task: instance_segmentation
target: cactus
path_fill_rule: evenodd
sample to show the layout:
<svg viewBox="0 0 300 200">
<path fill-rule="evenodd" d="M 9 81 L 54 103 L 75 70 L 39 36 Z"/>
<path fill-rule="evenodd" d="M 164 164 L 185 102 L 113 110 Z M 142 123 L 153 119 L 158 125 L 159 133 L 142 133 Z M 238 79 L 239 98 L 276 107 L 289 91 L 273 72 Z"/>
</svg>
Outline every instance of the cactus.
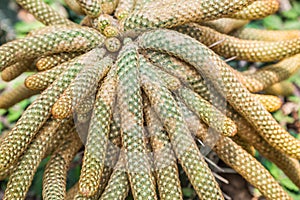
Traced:
<svg viewBox="0 0 300 200">
<path fill-rule="evenodd" d="M 43 199 L 125 199 L 130 189 L 134 199 L 183 199 L 177 163 L 181 165 L 199 198 L 220 200 L 225 199 L 214 174 L 201 153 L 196 141 L 200 141 L 211 148 L 227 165 L 239 173 L 268 199 L 292 199 L 253 155 L 253 147 L 282 170 L 300 188 L 300 142 L 280 126 L 270 113 L 280 108 L 281 102 L 277 96 L 256 93 L 270 90 L 293 74 L 299 69 L 300 41 L 300 31 L 273 31 L 243 28 L 251 20 L 263 18 L 277 11 L 279 4 L 277 0 L 243 0 L 237 1 L 207 0 L 135 0 L 68 0 L 67 4 L 78 13 L 86 15 L 79 25 L 63 17 L 41 0 L 16 0 L 47 27 L 30 32 L 25 38 L 14 40 L 0 46 L 0 67 L 2 78 L 8 82 L 27 70 L 37 72 L 27 77 L 21 86 L 0 95 L 0 108 L 7 108 L 25 98 L 39 94 L 8 134 L 0 139 L 0 179 L 10 177 L 3 199 L 25 199 L 35 172 L 44 156 L 51 156 L 45 170 L 43 180 Z M 277 62 L 250 74 L 237 71 L 229 66 L 223 58 L 232 58 L 254 62 Z M 84 148 L 81 174 L 78 182 L 67 192 L 66 185 L 67 171 L 75 154 Z"/>
</svg>

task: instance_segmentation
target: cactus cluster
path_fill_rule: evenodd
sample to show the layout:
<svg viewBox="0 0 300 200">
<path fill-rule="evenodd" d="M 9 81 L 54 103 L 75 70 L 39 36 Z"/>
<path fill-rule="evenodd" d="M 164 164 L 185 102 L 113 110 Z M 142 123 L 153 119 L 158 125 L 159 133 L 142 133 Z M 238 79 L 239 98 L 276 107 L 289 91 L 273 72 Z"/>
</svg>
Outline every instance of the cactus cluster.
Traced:
<svg viewBox="0 0 300 200">
<path fill-rule="evenodd" d="M 65 0 L 66 4 L 75 12 L 85 16 L 79 25 L 65 18 L 41 0 L 15 0 L 46 26 L 32 31 L 24 38 L 8 42 L 0 47 L 0 67 L 2 80 L 10 81 L 26 71 L 35 71 L 18 88 L 0 94 L 0 108 L 8 108 L 21 100 L 38 94 L 37 98 L 26 110 L 11 131 L 0 138 L 0 179 L 10 178 L 5 191 L 4 200 L 25 199 L 37 168 L 44 157 L 50 157 L 43 176 L 43 199 L 103 199 L 118 200 L 125 199 L 130 189 L 134 199 L 183 199 L 177 164 L 181 164 L 199 199 L 224 199 L 222 192 L 201 151 L 201 144 L 209 147 L 229 166 L 241 175 L 268 199 L 280 200 L 291 199 L 281 186 L 253 156 L 254 149 L 278 166 L 300 188 L 300 142 L 280 126 L 270 113 L 280 108 L 282 101 L 276 96 L 262 94 L 295 73 L 300 68 L 300 31 L 272 31 L 243 28 L 251 20 L 260 19 L 276 12 L 280 6 L 278 0 Z M 79 182 L 66 192 L 67 171 L 75 155 L 84 149 Z M 232 59 L 259 62 L 275 62 L 252 73 L 236 71 L 225 62 Z"/>
</svg>

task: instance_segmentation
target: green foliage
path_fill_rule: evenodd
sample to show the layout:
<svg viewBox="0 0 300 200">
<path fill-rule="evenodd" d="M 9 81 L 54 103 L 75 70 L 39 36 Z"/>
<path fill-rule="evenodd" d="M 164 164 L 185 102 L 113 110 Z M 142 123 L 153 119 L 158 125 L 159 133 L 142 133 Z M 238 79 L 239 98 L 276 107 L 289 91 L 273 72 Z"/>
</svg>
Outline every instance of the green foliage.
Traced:
<svg viewBox="0 0 300 200">
<path fill-rule="evenodd" d="M 274 118 L 282 124 L 291 123 L 295 122 L 294 121 L 294 118 L 290 116 L 285 115 L 282 110 L 280 110 L 278 111 L 273 114 Z"/>
<path fill-rule="evenodd" d="M 286 11 L 279 12 L 273 15 L 271 15 L 261 20 L 252 21 L 251 23 L 247 25 L 248 27 L 255 28 L 259 28 L 263 27 L 266 29 L 275 30 L 279 30 L 286 29 L 284 30 L 300 29 L 300 2 L 298 1 L 292 1 L 292 7 L 290 10 Z"/>
<path fill-rule="evenodd" d="M 43 24 L 37 21 L 36 21 L 29 23 L 25 23 L 27 22 L 20 21 L 15 24 L 15 30 L 17 34 L 17 38 L 21 38 L 26 36 L 30 31 L 44 26 Z"/>
<path fill-rule="evenodd" d="M 68 172 L 67 189 L 68 189 L 72 187 L 79 179 L 81 168 L 78 164 L 76 167 L 71 167 L 71 168 Z M 80 160 L 80 159 L 77 155 L 74 160 L 74 162 L 79 162 Z"/>
<path fill-rule="evenodd" d="M 282 28 L 282 20 L 280 16 L 276 15 L 272 15 L 270 16 L 269 16 L 263 19 L 263 26 L 268 29 L 276 29 L 274 30 L 278 29 L 277 30 Z"/>
<path fill-rule="evenodd" d="M 269 16 L 264 19 L 263 20 L 263 26 L 268 29 L 273 29 L 277 30 L 282 29 L 300 29 L 300 23 L 299 19 L 300 13 L 300 2 L 298 1 L 293 1 L 292 3 L 292 7 L 290 10 L 281 12 L 277 15 L 273 15 Z"/>
<path fill-rule="evenodd" d="M 40 177 L 43 177 L 44 172 L 44 168 L 45 168 L 48 161 L 49 161 L 50 157 L 48 157 L 44 159 L 39 166 L 36 173 L 35 174 L 34 179 L 31 186 L 30 190 L 33 191 L 35 191 L 36 198 L 41 199 L 42 195 L 42 185 L 43 179 Z"/>
<path fill-rule="evenodd" d="M 262 160 L 262 162 L 264 165 L 274 177 L 285 189 L 290 196 L 295 200 L 299 200 L 300 198 L 300 191 L 297 186 L 295 186 L 293 182 L 291 182 L 281 170 L 274 164 L 266 160 Z"/>
<path fill-rule="evenodd" d="M 195 194 L 195 193 L 193 189 L 188 187 L 184 187 L 186 188 L 182 188 L 183 195 L 186 197 L 190 198 L 196 195 Z"/>
</svg>

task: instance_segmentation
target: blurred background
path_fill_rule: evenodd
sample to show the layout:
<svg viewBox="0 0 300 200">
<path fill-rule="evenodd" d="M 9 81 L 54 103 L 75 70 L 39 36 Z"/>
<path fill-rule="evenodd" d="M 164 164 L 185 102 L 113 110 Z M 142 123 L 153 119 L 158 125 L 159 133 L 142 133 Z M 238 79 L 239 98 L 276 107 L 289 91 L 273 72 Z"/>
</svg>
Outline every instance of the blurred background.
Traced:
<svg viewBox="0 0 300 200">
<path fill-rule="evenodd" d="M 23 38 L 29 31 L 44 26 L 33 18 L 33 16 L 28 13 L 17 5 L 14 0 L 1 0 L 0 5 L 0 45 L 16 38 Z M 300 122 L 299 118 L 300 114 L 300 71 L 288 80 L 294 87 L 282 94 L 281 98 L 284 103 L 281 109 L 273 114 L 276 120 L 292 134 L 296 137 L 300 139 Z M 275 14 L 261 20 L 253 21 L 246 26 L 254 28 L 276 30 L 285 29 L 293 29 L 300 30 L 300 1 L 292 0 L 281 0 L 281 6 L 280 11 Z M 241 200 L 254 200 L 263 199 L 257 190 L 250 185 L 240 176 L 216 158 L 214 154 L 210 153 L 207 157 L 217 163 L 225 171 L 219 174 L 227 183 L 220 182 L 222 188 L 228 199 Z M 33 101 L 35 97 L 23 101 L 7 110 L 0 109 L 0 132 L 3 134 L 11 129 L 28 105 Z M 300 200 L 300 191 L 276 166 L 256 153 L 257 158 L 270 172 L 293 198 L 295 200 Z M 41 164 L 36 174 L 29 193 L 27 199 L 41 199 L 43 169 L 49 158 L 45 158 Z M 67 8 L 63 0 L 44 0 L 50 5 L 64 15 L 70 18 L 74 21 L 79 22 L 82 18 Z M 70 169 L 68 177 L 68 188 L 72 186 L 78 180 L 80 172 L 80 165 L 82 154 L 78 153 Z M 240 61 L 232 61 L 228 64 L 241 71 L 256 69 L 265 66 L 267 63 L 252 63 Z M 197 199 L 194 191 L 183 171 L 181 169 L 181 178 L 184 197 L 187 200 Z M 15 80 L 7 83 L 0 79 L 0 93 L 21 83 L 28 74 L 24 74 Z M 5 189 L 7 181 L 0 181 L 0 199 L 2 199 Z"/>
</svg>

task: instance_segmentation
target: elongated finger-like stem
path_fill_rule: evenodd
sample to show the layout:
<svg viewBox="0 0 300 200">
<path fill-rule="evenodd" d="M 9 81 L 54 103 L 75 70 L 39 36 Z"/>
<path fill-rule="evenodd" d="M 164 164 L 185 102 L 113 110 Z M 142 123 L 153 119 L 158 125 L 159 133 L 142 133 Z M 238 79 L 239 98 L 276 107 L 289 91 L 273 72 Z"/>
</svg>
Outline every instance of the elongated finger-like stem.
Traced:
<svg viewBox="0 0 300 200">
<path fill-rule="evenodd" d="M 249 182 L 259 189 L 262 194 L 268 199 L 292 199 L 288 195 L 272 176 L 269 173 L 259 162 L 231 140 L 228 138 L 221 138 L 218 142 L 214 148 L 218 155 L 226 164 L 230 166 L 243 176 Z M 251 170 L 251 172 L 247 171 L 246 169 Z M 224 153 L 229 152 L 231 153 Z"/>
<path fill-rule="evenodd" d="M 44 90 L 48 87 L 56 80 L 58 76 L 64 72 L 69 66 L 76 63 L 78 61 L 70 61 L 57 66 L 51 69 L 37 73 L 27 77 L 24 82 L 26 87 L 29 89 L 34 90 Z"/>
<path fill-rule="evenodd" d="M 206 81 L 189 66 L 175 58 L 173 58 L 164 54 L 156 52 L 148 52 L 147 57 L 158 66 L 181 79 L 183 82 L 188 84 L 193 90 L 197 92 L 204 98 L 215 105 L 221 105 L 221 108 L 223 108 L 223 103 L 218 103 L 223 101 L 223 99 L 220 99 L 220 95 L 216 95 L 211 91 L 215 91 L 214 88 L 208 89 L 211 87 L 208 85 L 206 85 Z M 230 115 L 233 119 L 236 119 L 236 116 L 239 116 L 232 108 L 230 105 L 226 105 L 227 107 L 231 107 L 231 109 L 226 109 L 225 113 Z M 189 127 L 194 127 L 192 132 L 203 132 L 201 128 L 201 124 L 197 124 L 193 126 L 189 124 Z M 256 148 L 261 152 L 263 151 L 261 147 L 268 145 L 266 141 L 262 146 L 259 142 L 254 144 Z M 241 144 L 252 155 L 254 151 L 252 146 Z M 292 175 L 288 175 L 292 179 L 294 183 L 298 183 L 299 176 L 295 176 L 293 172 Z M 187 123 L 195 122 L 196 120 L 190 116 L 184 116 L 188 119 Z M 246 122 L 248 124 L 238 128 L 243 130 L 249 126 L 251 130 L 251 125 Z M 276 151 L 281 158 L 287 158 L 287 156 L 280 152 Z M 296 169 L 294 162 L 289 161 L 292 165 Z M 286 166 L 282 167 L 282 169 L 290 169 Z M 284 170 L 287 175 L 291 173 L 288 171 Z M 293 170 L 297 175 L 297 170 Z M 276 102 L 280 99 L 275 98 Z M 268 156 L 269 160 L 272 157 Z M 208 141 L 203 141 L 206 143 Z M 185 105 L 181 105 L 181 107 Z M 268 105 L 264 105 L 265 107 Z M 286 159 L 288 160 L 292 158 Z M 256 146 L 259 145 L 259 147 Z"/>
<path fill-rule="evenodd" d="M 244 40 L 223 34 L 219 33 L 216 31 L 207 27 L 200 26 L 196 24 L 188 24 L 176 28 L 177 31 L 187 34 L 196 39 L 205 45 L 209 46 L 219 41 L 224 41 L 219 44 L 211 48 L 218 54 L 227 58 L 234 57 L 239 60 L 244 60 L 256 62 L 267 62 L 276 60 L 280 60 L 294 55 L 300 53 L 300 38 L 275 42 L 271 42 L 248 40 Z"/>
<path fill-rule="evenodd" d="M 115 10 L 119 2 L 118 0 L 101 0 L 100 3 L 101 8 L 103 13 L 108 14 L 112 14 Z"/>
<path fill-rule="evenodd" d="M 72 82 L 69 87 L 65 90 L 63 94 L 53 106 L 51 111 L 54 117 L 62 119 L 69 117 L 78 105 L 87 95 L 95 93 L 95 89 L 100 81 L 107 73 L 112 63 L 112 59 L 110 57 L 106 57 L 101 60 L 102 54 L 103 49 L 99 49 L 93 56 L 97 58 L 94 63 L 89 63 L 77 76 Z"/>
<path fill-rule="evenodd" d="M 109 131 L 110 131 L 110 125 L 112 117 L 112 114 L 116 91 L 116 79 L 115 68 L 113 68 L 108 74 L 100 88 L 95 101 L 94 108 L 89 129 L 85 150 L 79 183 L 79 190 L 82 194 L 86 196 L 90 196 L 94 195 L 97 191 L 99 187 L 104 166 L 105 155 L 107 147 Z"/>
<path fill-rule="evenodd" d="M 68 61 L 78 56 L 84 52 L 74 52 L 72 53 L 65 52 L 61 53 L 47 56 L 42 56 L 41 59 L 40 57 L 36 63 L 36 66 L 39 71 L 42 71 L 50 69 L 60 64 Z"/>
<path fill-rule="evenodd" d="M 299 183 L 299 178 L 297 166 L 299 165 L 290 158 L 281 152 L 273 148 L 265 141 L 258 135 L 254 135 L 255 137 L 261 139 L 254 139 L 252 140 L 248 133 L 251 132 L 255 132 L 250 124 L 245 120 L 242 121 L 244 122 L 240 122 L 241 116 L 235 112 L 231 105 L 227 105 L 226 114 L 236 122 L 238 126 L 239 136 L 244 136 L 243 139 L 250 142 L 257 150 L 270 160 L 275 162 L 277 166 L 284 170 L 285 174 L 287 174 L 290 178 L 295 184 Z M 196 73 L 191 71 L 189 67 L 177 59 L 165 56 L 166 54 L 152 52 L 146 55 L 156 64 L 167 70 L 171 73 L 185 81 L 187 83 L 204 98 L 209 101 L 215 105 L 219 105 L 217 103 L 224 100 L 219 98 L 222 96 L 212 94 L 211 92 L 215 89 L 208 90 L 209 86 L 204 84 L 207 83 Z M 199 124 L 195 126 L 188 126 L 190 127 L 194 127 L 194 133 L 199 132 L 203 134 L 201 127 Z M 185 117 L 189 119 L 187 122 L 188 123 L 196 121 L 195 119 L 190 117 Z M 286 159 L 285 162 L 278 158 Z M 241 133 L 240 132 L 242 130 L 246 130 Z M 273 150 L 266 150 L 270 148 Z M 265 143 L 261 143 L 262 140 Z M 292 165 L 292 168 L 288 167 Z M 198 84 L 193 84 L 195 82 Z M 272 154 L 268 152 L 273 152 Z"/>
<path fill-rule="evenodd" d="M 300 165 L 298 161 L 298 160 L 291 158 L 288 156 L 270 146 L 263 138 L 258 135 L 257 134 L 254 130 L 250 128 L 243 129 L 244 125 L 243 124 L 239 133 L 238 133 L 240 137 L 246 141 L 250 144 L 251 144 L 258 150 L 260 154 L 278 166 L 289 178 L 296 186 L 300 187 Z M 248 124 L 243 122 L 243 120 L 239 119 L 240 123 L 248 125 Z"/>
<path fill-rule="evenodd" d="M 121 20 L 127 18 L 130 13 L 131 13 L 134 8 L 135 2 L 135 0 L 119 0 L 118 4 L 116 8 L 116 10 L 114 14 L 117 19 Z"/>
<path fill-rule="evenodd" d="M 160 68 L 154 65 L 149 61 L 146 60 L 144 56 L 140 56 L 140 70 L 148 74 L 146 75 L 150 76 L 155 73 L 156 74 L 160 77 L 160 79 L 164 86 L 168 88 L 169 90 L 174 91 L 181 87 L 181 83 L 180 80 L 168 73 L 164 71 Z"/>
<path fill-rule="evenodd" d="M 75 110 L 76 114 L 83 114 L 88 113 L 92 110 L 93 110 L 94 105 L 95 101 L 95 95 L 93 95 L 86 97 L 78 106 Z"/>
<path fill-rule="evenodd" d="M 79 3 L 75 0 L 65 0 L 65 2 L 69 8 L 77 14 L 79 15 L 83 15 L 84 13 L 84 12 Z"/>
<path fill-rule="evenodd" d="M 295 93 L 293 92 L 296 90 L 294 84 L 288 81 L 283 81 L 278 83 L 277 83 L 269 87 L 264 90 L 266 94 L 275 95 L 285 96 L 289 96 Z"/>
<path fill-rule="evenodd" d="M 189 112 L 185 106 L 182 106 L 183 114 L 187 123 L 195 136 L 201 140 L 206 142 L 204 143 L 210 146 L 224 162 L 240 174 L 250 183 L 255 187 L 268 199 L 281 198 L 286 199 L 290 199 L 290 198 L 278 183 L 274 179 L 269 173 L 254 157 L 249 154 L 238 145 L 229 138 L 220 136 L 215 139 L 213 138 L 219 135 L 212 130 L 208 132 L 208 127 L 204 123 L 199 121 L 199 118 L 195 118 L 192 113 Z M 213 141 L 213 142 L 208 143 L 205 141 Z M 254 177 L 253 174 L 257 174 Z"/>
<path fill-rule="evenodd" d="M 67 88 L 71 81 L 82 69 L 84 67 L 81 63 L 82 61 L 86 62 L 88 61 L 93 62 L 93 58 L 92 60 L 90 56 L 94 54 L 94 50 L 89 52 L 77 58 L 76 57 L 76 62 L 69 66 L 67 70 L 64 71 L 50 87 L 49 87 L 29 106 L 22 116 L 18 121 L 15 126 L 5 139 L 2 142 L 0 148 L 0 170 L 2 170 L 15 162 L 27 147 L 38 131 L 50 115 L 51 108 L 55 102 L 63 92 Z"/>
<path fill-rule="evenodd" d="M 27 36 L 34 36 L 41 35 L 54 32 L 57 31 L 63 31 L 70 30 L 77 27 L 78 28 L 79 28 L 81 27 L 76 24 L 72 25 L 52 25 L 43 27 L 36 29 L 31 30 L 28 34 Z"/>
<path fill-rule="evenodd" d="M 298 38 L 300 37 L 300 31 L 298 30 L 265 30 L 250 28 L 243 28 L 230 33 L 231 35 L 241 39 L 248 40 L 252 40 L 271 41 L 277 41 L 288 40 Z"/>
<path fill-rule="evenodd" d="M 183 83 L 188 85 L 197 93 L 201 94 L 202 97 L 207 100 L 211 100 L 213 97 L 213 90 L 207 85 L 207 81 L 190 66 L 177 59 L 161 53 L 155 52 L 149 52 L 146 56 L 156 65 L 165 70 L 169 73 L 179 78 Z M 284 79 L 290 75 L 297 67 L 298 63 L 296 62 L 299 56 L 297 55 L 293 58 L 288 58 L 282 61 L 274 66 L 272 65 L 256 72 L 252 75 L 244 75 L 239 72 L 235 72 L 239 75 L 239 77 L 242 81 L 243 85 L 252 91 L 260 90 L 255 88 L 262 88 L 277 80 Z M 278 97 L 274 96 L 266 95 L 255 95 L 258 99 L 269 112 L 273 112 L 277 110 L 281 107 L 282 102 Z M 169 74 L 168 78 L 168 82 L 174 82 L 173 78 Z M 286 61 L 286 69 L 281 65 Z M 219 104 L 216 100 L 213 104 Z M 167 73 L 165 72 L 160 72 L 160 74 Z M 288 60 L 292 61 L 290 62 L 288 66 Z M 167 88 L 172 90 L 170 86 Z M 290 70 L 290 73 L 285 71 Z M 255 77 L 251 79 L 250 77 Z M 265 76 L 270 78 L 263 77 Z"/>
<path fill-rule="evenodd" d="M 230 119 L 225 116 L 217 109 L 215 107 L 188 88 L 177 87 L 177 91 L 179 95 L 188 105 L 190 107 L 194 109 L 194 111 L 199 113 L 203 121 L 210 126 L 226 136 L 233 136 L 235 135 L 237 130 L 235 125 Z M 156 73 L 151 69 L 151 66 L 144 65 L 139 68 L 142 70 L 143 74 L 147 74 L 147 76 L 152 78 L 152 75 Z M 180 87 L 180 83 L 178 79 L 177 82 L 179 82 Z M 174 76 L 173 79 L 175 78 L 176 81 L 176 79 Z"/>
<path fill-rule="evenodd" d="M 78 4 L 79 4 L 81 8 L 85 13 L 88 16 L 93 18 L 98 17 L 101 13 L 102 11 L 98 0 L 76 0 Z"/>
<path fill-rule="evenodd" d="M 165 30 L 156 31 L 148 32 L 139 37 L 139 45 L 141 48 L 161 50 L 177 56 L 188 63 L 192 65 L 208 80 L 214 85 L 217 90 L 235 109 L 239 113 L 246 118 L 262 137 L 266 139 L 273 147 L 295 158 L 300 159 L 300 142 L 292 136 L 278 124 L 274 118 L 265 109 L 242 85 L 238 80 L 235 74 L 229 66 L 223 61 L 212 51 L 205 46 L 194 39 L 182 34 L 173 31 Z M 215 73 L 211 73 L 212 69 Z M 188 54 L 185 52 L 191 52 Z"/>
<path fill-rule="evenodd" d="M 221 136 L 217 142 L 213 149 L 222 160 L 240 174 L 250 183 L 260 191 L 266 198 L 271 200 L 274 199 L 281 199 L 292 200 L 288 195 L 278 183 L 271 175 L 258 161 L 239 146 L 235 143 L 229 138 L 223 137 Z"/>
<path fill-rule="evenodd" d="M 260 0 L 254 2 L 242 10 L 231 15 L 230 17 L 239 19 L 250 20 L 254 20 L 263 18 L 275 13 L 279 8 L 279 1 L 277 0 Z"/>
<path fill-rule="evenodd" d="M 16 166 L 15 165 L 11 165 L 10 167 L 4 170 L 0 171 L 0 181 L 2 181 L 9 177 L 13 172 L 15 170 Z"/>
<path fill-rule="evenodd" d="M 4 91 L 0 96 L 0 108 L 7 109 L 19 102 L 32 96 L 36 95 L 40 93 L 40 91 L 36 90 L 31 90 L 26 87 L 25 86 L 22 82 L 20 86 L 19 84 L 17 87 Z"/>
<path fill-rule="evenodd" d="M 75 130 L 71 133 L 71 137 L 63 141 L 62 143 L 53 154 L 50 159 L 45 169 L 43 180 L 43 199 L 47 200 L 54 199 L 65 199 L 66 195 L 66 185 L 67 171 L 72 160 L 77 152 L 81 147 L 82 143 Z"/>
<path fill-rule="evenodd" d="M 198 139 L 197 140 L 201 145 L 200 151 L 203 155 L 207 155 L 212 149 L 212 148 L 216 143 L 218 139 L 220 134 L 216 132 L 216 131 L 212 129 L 208 129 L 206 124 L 204 122 L 200 121 L 198 116 L 183 102 L 181 98 L 176 95 L 175 98 L 177 102 L 179 109 L 179 110 L 183 116 L 188 128 L 193 135 L 202 134 L 207 134 L 207 131 L 210 130 L 209 134 L 210 136 L 211 137 L 207 137 L 202 140 Z"/>
<path fill-rule="evenodd" d="M 197 94 L 188 88 L 182 87 L 177 91 L 179 96 L 186 104 L 193 112 L 197 113 L 201 120 L 209 126 L 213 128 L 220 133 L 221 133 L 225 136 L 233 136 L 237 133 L 237 128 L 233 121 L 229 118 L 228 118 L 224 115 L 216 108 Z"/>
<path fill-rule="evenodd" d="M 231 138 L 233 141 L 234 142 L 241 147 L 250 154 L 250 155 L 255 156 L 255 152 L 256 152 L 255 148 L 245 140 L 240 137 L 238 136 L 240 135 L 236 135 L 232 138 Z"/>
<path fill-rule="evenodd" d="M 195 68 L 182 61 L 177 58 L 168 55 L 168 54 L 160 52 L 148 51 L 146 55 L 146 56 L 149 60 L 153 62 L 153 64 L 161 68 L 170 74 L 180 79 L 182 83 L 182 84 L 187 85 L 192 88 L 195 92 L 201 94 L 202 97 L 206 100 L 211 100 L 213 96 L 213 94 L 214 88 L 210 88 L 209 84 L 207 84 L 207 81 L 203 78 L 201 76 L 195 69 Z M 218 101 L 214 102 L 218 103 Z M 214 103 L 212 104 L 215 105 Z"/>
<path fill-rule="evenodd" d="M 274 163 L 283 170 L 286 175 L 299 187 L 300 179 L 300 175 L 299 177 L 300 171 L 299 164 L 297 160 L 291 158 L 280 151 L 274 148 L 263 139 L 253 128 L 249 123 L 234 110 L 231 105 L 227 105 L 227 109 L 224 111 L 228 117 L 230 117 L 235 122 L 238 127 L 238 137 L 246 141 L 251 145 L 252 145 L 265 157 Z M 215 95 L 211 93 L 209 96 L 206 96 L 207 92 L 204 90 L 198 90 L 199 94 L 206 98 L 210 102 L 218 105 L 217 101 L 218 102 L 223 100 L 219 95 Z M 204 128 L 204 126 L 198 123 L 198 124 L 188 127 L 194 127 L 193 132 L 198 134 L 195 135 L 200 135 L 205 133 Z M 188 124 L 197 121 L 195 118 L 189 117 L 184 117 L 190 120 L 187 121 Z M 249 152 L 252 152 L 251 148 Z M 203 142 L 207 143 L 206 141 Z M 214 101 L 211 100 L 214 99 Z"/>
<path fill-rule="evenodd" d="M 33 179 L 35 173 L 39 164 L 45 155 L 50 143 L 51 143 L 57 132 L 56 130 L 59 128 L 60 122 L 56 120 L 52 120 L 47 122 L 39 132 L 39 133 L 33 142 L 29 145 L 28 149 L 24 153 L 24 154 L 20 159 L 16 165 L 16 167 L 10 178 L 5 191 L 5 195 L 3 199 L 7 200 L 14 199 L 24 199 Z"/>
<path fill-rule="evenodd" d="M 150 135 L 151 145 L 153 150 L 154 156 L 154 163 L 155 165 L 154 172 L 156 176 L 159 193 L 160 199 L 164 200 L 169 199 L 178 199 L 178 200 L 182 199 L 182 195 L 179 177 L 177 165 L 177 161 L 167 134 L 158 118 L 152 109 L 151 110 L 150 102 L 146 101 L 143 105 L 148 104 L 144 109 L 147 127 Z"/>
<path fill-rule="evenodd" d="M 68 24 L 72 25 L 73 23 L 66 18 L 61 15 L 43 1 L 41 0 L 17 0 L 15 1 L 19 4 L 29 12 L 39 21 L 46 25 L 66 24 Z"/>
<path fill-rule="evenodd" d="M 193 135 L 206 135 L 208 130 L 207 125 L 200 120 L 199 121 L 199 117 L 191 110 L 189 108 L 185 103 L 183 103 L 181 99 L 177 96 L 175 96 L 179 109 L 186 123 L 188 128 Z M 213 147 L 215 143 L 215 140 L 214 143 L 209 143 L 209 141 L 204 139 L 207 139 L 205 138 L 201 139 L 203 140 L 200 140 L 202 144 L 203 144 L 206 146 Z M 220 134 L 216 134 L 217 136 Z M 203 153 L 202 151 L 201 153 Z"/>
<path fill-rule="evenodd" d="M 153 108 L 162 122 L 165 128 L 168 133 L 170 140 L 174 150 L 179 161 L 189 178 L 194 188 L 198 195 L 202 199 L 223 199 L 223 195 L 210 170 L 205 162 L 194 141 L 186 125 L 175 101 L 170 92 L 164 87 L 159 84 L 160 82 L 157 75 L 156 79 L 150 78 L 145 75 L 147 74 L 142 74 L 142 87 L 149 99 Z M 206 188 L 203 187 L 205 184 Z"/>
<path fill-rule="evenodd" d="M 57 148 L 61 143 L 63 141 L 71 137 L 70 135 L 74 132 L 70 131 L 74 129 L 74 124 L 73 119 L 68 119 L 66 120 L 62 120 L 62 122 L 59 127 L 55 136 L 52 140 L 52 141 L 49 145 L 47 150 L 46 155 L 51 155 Z"/>
<path fill-rule="evenodd" d="M 185 0 L 181 0 L 179 1 L 154 1 L 145 5 L 142 9 L 135 11 L 125 20 L 124 25 L 124 30 L 132 29 L 161 28 L 169 28 L 184 24 L 190 22 L 199 22 L 206 21 L 228 16 L 236 12 L 242 10 L 246 6 L 255 1 L 253 0 L 246 0 L 230 2 L 226 2 L 217 0 L 213 1 L 204 0 L 199 1 Z M 152 9 L 158 7 L 161 9 Z"/>
<path fill-rule="evenodd" d="M 73 191 L 69 191 L 67 194 L 67 199 L 74 200 L 95 200 L 99 199 L 100 196 L 103 192 L 105 188 L 106 187 L 111 175 L 113 170 L 111 166 L 107 167 L 108 166 L 105 166 L 102 173 L 101 181 L 100 186 L 98 189 L 96 194 L 92 196 L 88 197 L 81 194 L 79 190 L 79 184 L 78 182 L 76 188 L 73 189 Z M 113 158 L 110 158 L 110 160 L 117 160 L 117 154 L 116 156 L 115 154 Z"/>
<path fill-rule="evenodd" d="M 278 110 L 282 106 L 282 102 L 280 98 L 276 96 L 270 95 L 263 95 L 255 94 L 254 97 L 265 107 L 268 112 L 274 112 Z"/>
<path fill-rule="evenodd" d="M 100 200 L 109 200 L 114 199 L 119 200 L 123 200 L 127 197 L 130 185 L 129 182 L 126 168 L 126 164 L 125 155 L 120 153 L 119 158 L 119 159 L 115 167 L 107 186 L 106 187 L 103 193 L 99 199 Z"/>
<path fill-rule="evenodd" d="M 200 23 L 201 25 L 209 27 L 221 33 L 226 34 L 227 34 L 233 31 L 241 28 L 250 22 L 248 20 L 244 20 L 227 18 L 220 18 L 220 19 L 209 21 L 205 21 Z"/>
<path fill-rule="evenodd" d="M 23 73 L 23 72 L 28 71 L 34 70 L 35 67 L 33 67 L 34 65 L 33 66 L 34 61 L 32 60 L 25 60 L 18 62 L 6 68 L 1 72 L 1 76 L 2 80 L 7 81 L 7 82 L 12 80 L 16 78 Z"/>
<path fill-rule="evenodd" d="M 238 127 L 238 134 L 237 136 L 246 141 L 250 144 L 256 149 L 265 157 L 276 164 L 280 168 L 281 168 L 286 175 L 299 187 L 300 179 L 300 171 L 299 162 L 295 159 L 294 159 L 283 153 L 279 150 L 273 147 L 257 133 L 253 127 L 249 123 L 246 119 L 242 117 L 228 104 L 226 111 L 227 116 L 231 118 L 235 122 Z"/>
<path fill-rule="evenodd" d="M 30 60 L 39 56 L 52 54 L 57 53 L 66 52 L 87 51 L 99 45 L 103 44 L 105 38 L 100 33 L 93 29 L 86 27 L 82 27 L 78 28 L 74 27 L 74 28 L 67 30 L 59 31 L 55 31 L 41 35 L 31 36 L 10 42 L 5 44 L 0 47 L 0 69 L 1 71 L 8 66 L 25 58 Z"/>
<path fill-rule="evenodd" d="M 150 170 L 150 164 L 146 152 L 146 146 L 144 141 L 142 101 L 138 68 L 138 59 L 137 46 L 131 43 L 125 45 L 119 54 L 117 62 L 118 92 L 118 106 L 120 109 L 121 123 L 122 145 L 124 149 L 127 163 L 126 162 L 132 192 L 135 199 L 157 199 L 156 194 L 154 179 Z"/>
<path fill-rule="evenodd" d="M 244 86 L 246 86 L 249 91 L 254 92 L 258 92 L 264 90 L 269 87 L 288 78 L 294 74 L 299 70 L 300 66 L 300 54 L 297 54 L 297 55 L 287 58 L 275 64 L 264 67 L 251 74 L 243 74 L 239 72 L 236 72 Z"/>
<path fill-rule="evenodd" d="M 116 108 L 114 111 L 114 116 L 113 121 L 110 126 L 109 141 L 107 147 L 107 151 L 105 157 L 105 164 L 103 169 L 99 187 L 96 194 L 90 197 L 87 197 L 83 195 L 79 192 L 79 182 L 77 185 L 73 190 L 75 190 L 76 191 L 73 197 L 73 192 L 74 191 L 70 191 L 72 194 L 66 195 L 68 196 L 70 195 L 70 199 L 81 200 L 91 200 L 98 199 L 103 192 L 110 178 L 112 172 L 118 159 L 120 148 L 121 143 L 120 130 L 120 117 L 118 112 Z"/>
</svg>

